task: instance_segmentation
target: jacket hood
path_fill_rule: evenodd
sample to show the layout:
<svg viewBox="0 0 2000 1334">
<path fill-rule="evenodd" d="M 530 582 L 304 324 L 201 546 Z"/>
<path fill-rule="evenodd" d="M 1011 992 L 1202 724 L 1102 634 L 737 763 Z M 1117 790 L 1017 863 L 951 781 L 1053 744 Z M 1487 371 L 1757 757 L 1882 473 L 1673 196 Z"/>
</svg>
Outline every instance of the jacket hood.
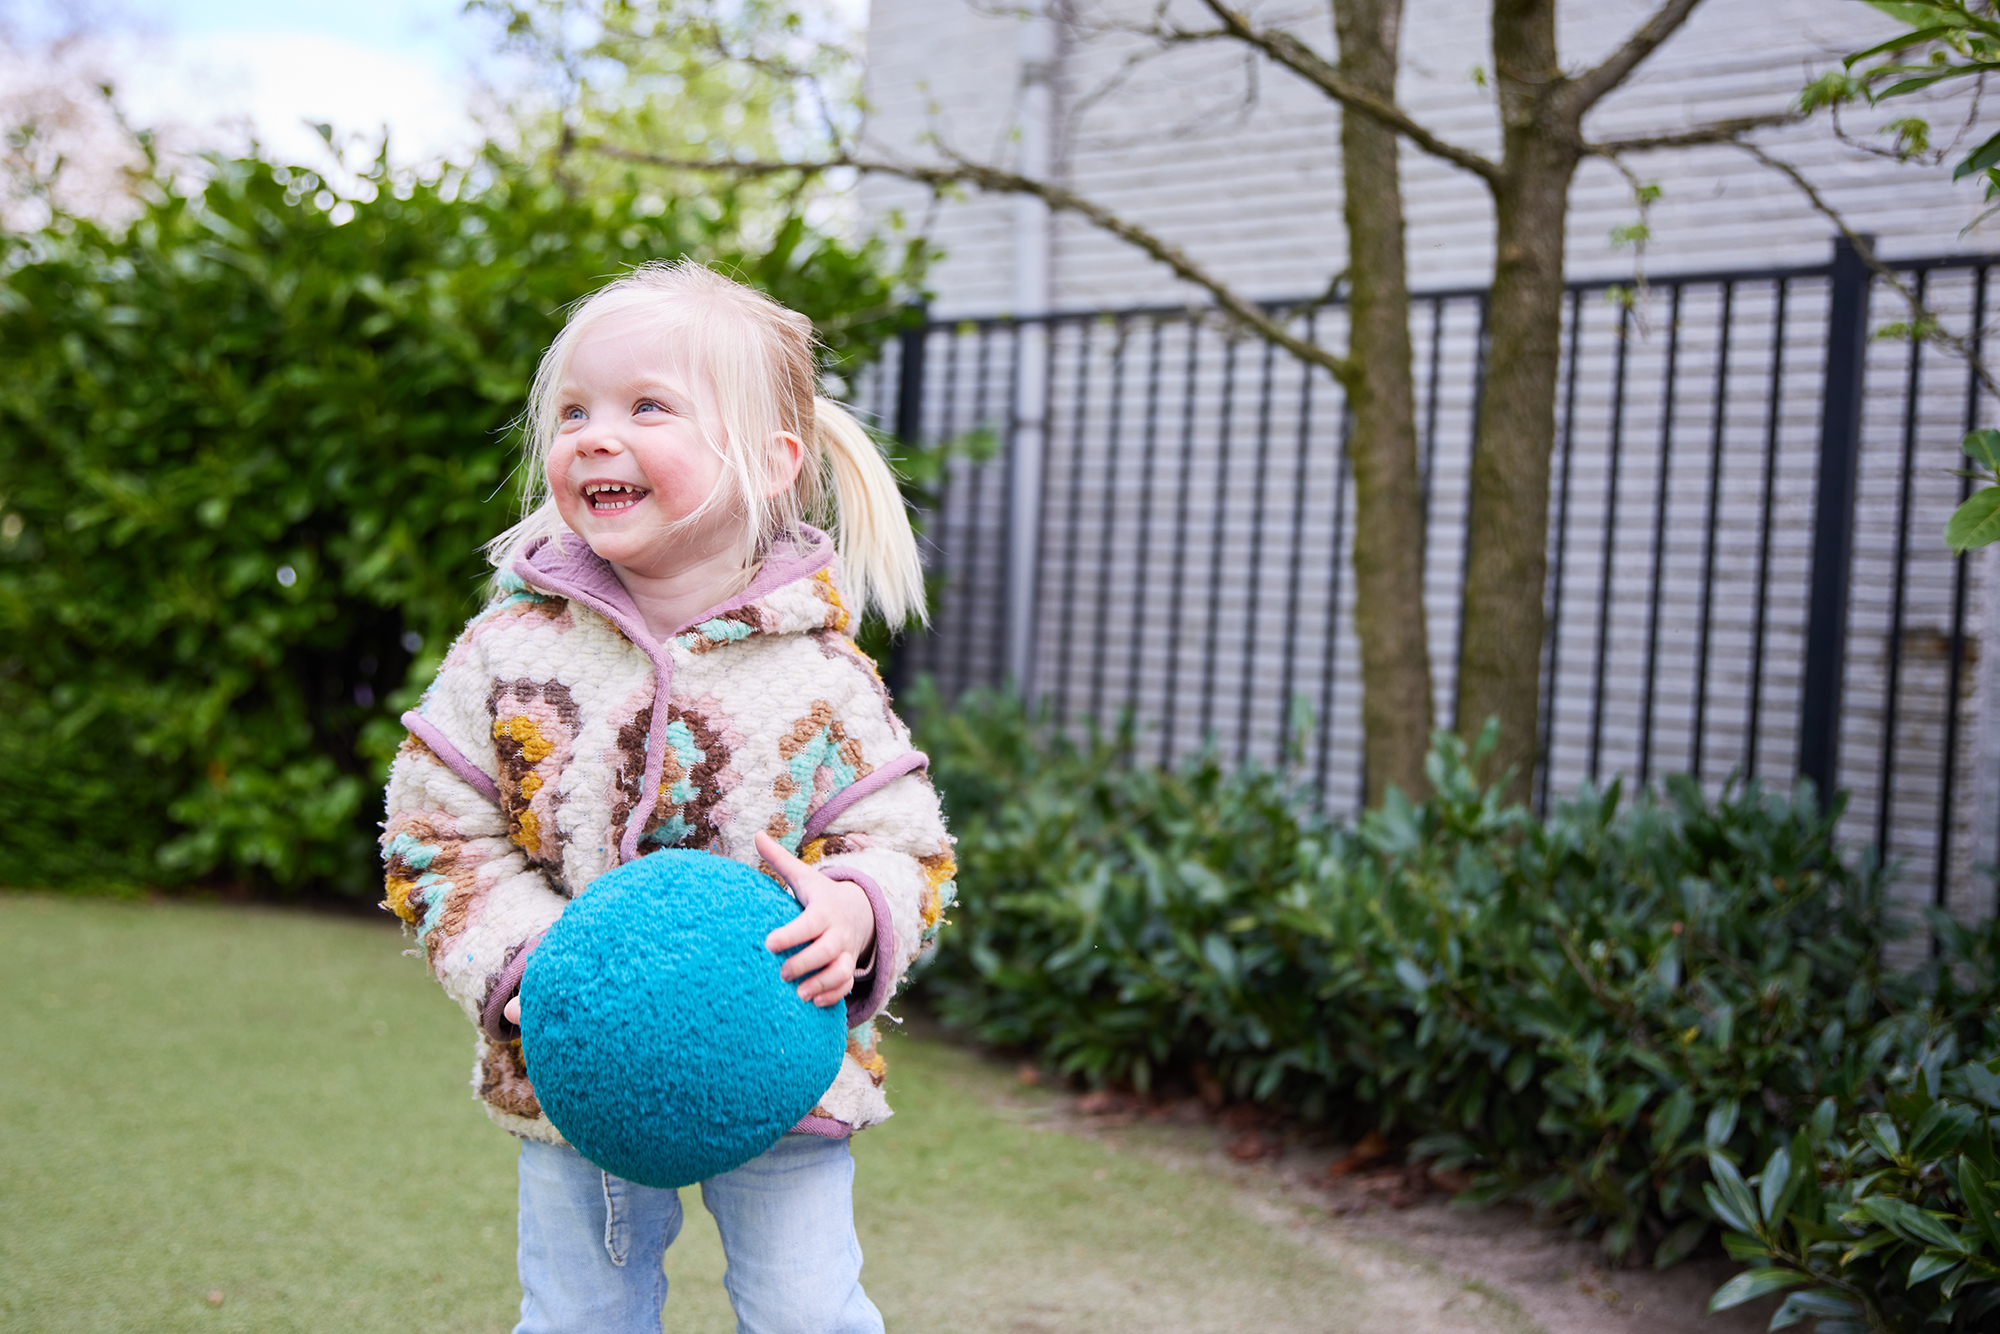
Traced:
<svg viewBox="0 0 2000 1334">
<path fill-rule="evenodd" d="M 838 582 L 839 563 L 831 537 L 815 528 L 802 524 L 796 536 L 779 539 L 745 588 L 687 621 L 671 639 L 673 645 L 703 653 L 756 635 L 799 634 L 827 630 L 849 633 L 854 627 Z M 652 653 L 667 646 L 655 643 L 633 601 L 609 563 L 572 536 L 564 542 L 548 537 L 533 544 L 500 577 L 500 585 L 512 594 L 535 592 L 561 597 L 592 608 L 632 641 Z"/>
</svg>

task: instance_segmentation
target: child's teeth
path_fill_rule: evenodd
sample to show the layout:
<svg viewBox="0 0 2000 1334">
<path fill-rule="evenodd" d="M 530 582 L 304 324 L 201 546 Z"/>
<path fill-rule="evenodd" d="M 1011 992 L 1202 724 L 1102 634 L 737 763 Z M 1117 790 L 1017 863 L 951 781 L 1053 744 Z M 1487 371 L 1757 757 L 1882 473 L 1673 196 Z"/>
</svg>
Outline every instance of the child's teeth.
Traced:
<svg viewBox="0 0 2000 1334">
<path fill-rule="evenodd" d="M 622 509 L 634 506 L 644 493 L 639 488 L 620 484 L 591 484 L 584 488 L 587 497 L 595 508 L 601 511 Z"/>
</svg>

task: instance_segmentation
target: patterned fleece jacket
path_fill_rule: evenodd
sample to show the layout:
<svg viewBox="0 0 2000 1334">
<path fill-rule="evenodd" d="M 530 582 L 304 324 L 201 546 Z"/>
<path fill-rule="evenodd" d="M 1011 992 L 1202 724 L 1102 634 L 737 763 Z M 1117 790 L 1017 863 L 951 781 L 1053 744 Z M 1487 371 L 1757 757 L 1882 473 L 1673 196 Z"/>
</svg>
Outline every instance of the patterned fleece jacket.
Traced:
<svg viewBox="0 0 2000 1334">
<path fill-rule="evenodd" d="M 761 829 L 826 874 L 861 887 L 875 912 L 875 947 L 847 1002 L 851 1033 L 839 1074 L 798 1130 L 838 1137 L 889 1117 L 871 1022 L 933 934 L 953 894 L 954 857 L 933 789 L 872 663 L 854 644 L 831 541 L 808 527 L 796 543 L 780 543 L 744 590 L 657 644 L 609 566 L 576 539 L 538 544 L 501 575 L 507 593 L 467 624 L 418 708 L 402 718 L 409 732 L 390 775 L 385 830 L 386 906 L 414 927 L 434 975 L 480 1029 L 473 1083 L 493 1120 L 515 1134 L 559 1144 L 562 1137 L 543 1115 L 523 1063 L 519 1031 L 502 1016 L 534 945 L 568 902 L 605 871 L 660 847 L 700 848 L 762 868 L 752 840 Z"/>
</svg>

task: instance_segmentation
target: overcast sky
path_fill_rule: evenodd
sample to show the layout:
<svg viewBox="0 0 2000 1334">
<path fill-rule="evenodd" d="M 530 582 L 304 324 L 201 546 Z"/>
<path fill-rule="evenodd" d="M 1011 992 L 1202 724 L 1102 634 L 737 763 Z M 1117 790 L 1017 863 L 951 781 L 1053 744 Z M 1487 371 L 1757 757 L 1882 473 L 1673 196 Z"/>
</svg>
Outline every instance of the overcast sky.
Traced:
<svg viewBox="0 0 2000 1334">
<path fill-rule="evenodd" d="M 270 156 L 314 163 L 324 154 L 309 124 L 326 121 L 345 134 L 377 135 L 387 126 L 395 159 L 407 163 L 464 154 L 482 139 L 471 112 L 479 74 L 493 71 L 489 30 L 479 19 L 465 17 L 458 0 L 98 0 L 88 24 L 100 40 L 127 113 L 137 124 L 173 124 L 209 146 L 236 150 L 253 131 Z M 34 0 L 0 1 L 32 36 L 37 32 Z"/>
</svg>

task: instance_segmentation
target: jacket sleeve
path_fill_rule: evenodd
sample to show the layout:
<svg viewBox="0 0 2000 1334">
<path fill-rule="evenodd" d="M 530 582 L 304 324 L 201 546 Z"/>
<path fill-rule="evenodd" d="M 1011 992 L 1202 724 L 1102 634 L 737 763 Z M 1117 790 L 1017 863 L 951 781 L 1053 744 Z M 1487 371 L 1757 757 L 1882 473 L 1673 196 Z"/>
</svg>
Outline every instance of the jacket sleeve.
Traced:
<svg viewBox="0 0 2000 1334">
<path fill-rule="evenodd" d="M 926 758 L 908 745 L 907 735 L 898 723 L 895 727 L 897 747 L 857 781 L 824 803 L 807 825 L 801 857 L 831 878 L 852 881 L 866 893 L 876 918 L 876 937 L 872 955 L 849 998 L 849 1024 L 859 1025 L 882 1010 L 916 960 L 927 953 L 955 893 L 956 863 L 936 792 L 925 771 Z"/>
<path fill-rule="evenodd" d="M 433 974 L 472 1021 L 500 1041 L 519 1036 L 499 1013 L 516 990 L 529 946 L 552 924 L 567 902 L 514 840 L 515 833 L 500 805 L 492 736 L 473 736 L 483 716 L 483 695 L 471 666 L 448 662 L 421 709 L 403 716 L 410 733 L 392 766 L 381 847 L 385 866 L 385 906 L 414 928 Z"/>
</svg>

